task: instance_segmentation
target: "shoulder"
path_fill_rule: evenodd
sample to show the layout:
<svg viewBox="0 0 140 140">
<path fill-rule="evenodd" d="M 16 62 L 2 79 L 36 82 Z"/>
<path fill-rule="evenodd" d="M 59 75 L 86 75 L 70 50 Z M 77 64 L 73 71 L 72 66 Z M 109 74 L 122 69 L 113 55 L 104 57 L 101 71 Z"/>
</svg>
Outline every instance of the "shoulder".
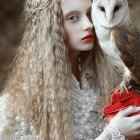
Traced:
<svg viewBox="0 0 140 140">
<path fill-rule="evenodd" d="M 3 113 L 4 109 L 5 111 L 6 105 L 7 95 L 4 95 L 0 96 L 0 114 Z"/>
<path fill-rule="evenodd" d="M 5 121 L 5 113 L 6 105 L 7 95 L 4 95 L 0 96 L 0 130 L 4 127 Z"/>
</svg>

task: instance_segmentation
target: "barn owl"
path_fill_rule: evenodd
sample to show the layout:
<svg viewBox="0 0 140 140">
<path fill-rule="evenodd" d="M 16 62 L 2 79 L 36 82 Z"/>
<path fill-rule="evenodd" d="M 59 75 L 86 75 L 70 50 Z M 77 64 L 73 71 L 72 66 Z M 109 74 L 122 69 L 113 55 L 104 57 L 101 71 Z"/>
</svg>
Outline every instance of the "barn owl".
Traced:
<svg viewBox="0 0 140 140">
<path fill-rule="evenodd" d="M 123 80 L 119 86 L 122 94 L 124 87 L 128 92 L 126 84 L 129 83 L 129 82 L 131 78 L 131 73 L 128 69 L 123 62 L 120 57 L 120 52 L 115 45 L 114 40 L 114 38 L 112 32 L 113 29 L 119 27 L 123 27 L 130 26 L 131 24 L 131 23 L 128 4 L 127 0 L 93 0 L 92 7 L 92 18 L 95 29 L 96 34 L 99 42 L 99 44 L 104 53 L 109 57 L 112 63 L 119 72 L 119 73 L 123 75 Z"/>
</svg>

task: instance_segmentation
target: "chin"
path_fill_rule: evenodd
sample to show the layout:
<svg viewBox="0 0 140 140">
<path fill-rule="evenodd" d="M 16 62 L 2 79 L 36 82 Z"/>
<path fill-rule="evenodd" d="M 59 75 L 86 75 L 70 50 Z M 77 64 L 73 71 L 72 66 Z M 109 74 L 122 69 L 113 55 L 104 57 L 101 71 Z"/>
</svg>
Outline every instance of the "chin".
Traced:
<svg viewBox="0 0 140 140">
<path fill-rule="evenodd" d="M 92 44 L 88 44 L 83 46 L 80 51 L 89 51 L 93 49 L 94 45 L 93 42 Z"/>
</svg>

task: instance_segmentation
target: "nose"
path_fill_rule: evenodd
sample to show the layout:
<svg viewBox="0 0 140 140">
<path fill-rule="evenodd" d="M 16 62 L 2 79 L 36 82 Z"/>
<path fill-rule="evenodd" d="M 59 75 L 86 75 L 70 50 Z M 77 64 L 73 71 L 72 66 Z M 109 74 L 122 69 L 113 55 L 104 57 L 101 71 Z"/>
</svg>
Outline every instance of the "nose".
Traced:
<svg viewBox="0 0 140 140">
<path fill-rule="evenodd" d="M 83 20 L 82 25 L 83 23 L 82 29 L 85 30 L 92 30 L 93 29 L 93 25 L 89 18 L 87 17 L 86 16 Z"/>
</svg>

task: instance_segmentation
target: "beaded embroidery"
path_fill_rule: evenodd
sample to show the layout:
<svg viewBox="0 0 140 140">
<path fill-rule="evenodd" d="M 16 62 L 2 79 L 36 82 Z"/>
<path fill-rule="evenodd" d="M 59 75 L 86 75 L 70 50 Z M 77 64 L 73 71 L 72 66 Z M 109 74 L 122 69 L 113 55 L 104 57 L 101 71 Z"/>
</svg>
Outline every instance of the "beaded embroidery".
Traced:
<svg viewBox="0 0 140 140">
<path fill-rule="evenodd" d="M 101 100 L 101 96 L 99 91 L 98 90 L 94 90 L 91 83 L 93 81 L 89 80 L 92 77 L 89 75 L 93 74 L 89 72 L 89 73 L 84 74 L 81 80 L 82 81 L 81 84 L 82 89 L 80 89 L 80 85 L 79 83 L 73 75 L 72 78 L 72 89 L 73 89 L 71 97 L 72 97 L 72 112 L 73 124 L 72 131 L 73 129 L 74 140 L 93 140 L 99 136 L 105 126 L 104 116 L 103 115 L 101 109 L 101 104 L 102 104 Z"/>
</svg>

